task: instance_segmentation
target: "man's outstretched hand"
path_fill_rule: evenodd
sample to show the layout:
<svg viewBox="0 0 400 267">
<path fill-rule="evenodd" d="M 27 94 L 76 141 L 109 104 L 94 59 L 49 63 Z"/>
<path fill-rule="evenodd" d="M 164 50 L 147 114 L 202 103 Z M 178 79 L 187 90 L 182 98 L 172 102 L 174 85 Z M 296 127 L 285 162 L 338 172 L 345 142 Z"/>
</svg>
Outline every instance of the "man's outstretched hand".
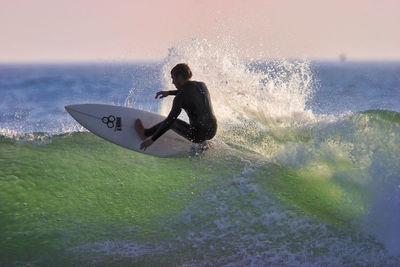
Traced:
<svg viewBox="0 0 400 267">
<path fill-rule="evenodd" d="M 160 99 L 168 96 L 169 94 L 169 92 L 167 91 L 160 91 L 156 93 L 155 98 L 157 99 L 158 96 L 161 96 L 159 97 Z"/>
<path fill-rule="evenodd" d="M 155 142 L 150 138 L 146 140 L 140 144 L 140 148 L 141 150 L 145 150 Z"/>
</svg>

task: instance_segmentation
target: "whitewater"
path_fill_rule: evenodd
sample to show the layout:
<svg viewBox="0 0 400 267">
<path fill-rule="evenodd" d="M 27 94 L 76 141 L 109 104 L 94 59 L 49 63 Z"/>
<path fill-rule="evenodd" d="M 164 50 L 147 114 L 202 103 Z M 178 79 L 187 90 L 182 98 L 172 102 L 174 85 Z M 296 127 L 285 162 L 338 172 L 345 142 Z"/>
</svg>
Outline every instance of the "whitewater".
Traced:
<svg viewBox="0 0 400 267">
<path fill-rule="evenodd" d="M 162 62 L 82 64 L 0 64 L 0 248 L 0 264 L 8 266 L 29 265 L 78 265 L 121 266 L 139 265 L 188 266 L 266 266 L 270 265 L 299 266 L 334 266 L 375 265 L 398 266 L 400 262 L 400 62 L 333 62 L 245 57 L 230 42 L 219 40 L 194 39 L 171 48 Z M 201 155 L 176 158 L 156 158 L 122 148 L 98 138 L 81 127 L 62 109 L 65 105 L 81 103 L 101 103 L 128 106 L 167 115 L 173 99 L 155 100 L 153 95 L 160 90 L 173 90 L 169 71 L 176 63 L 187 62 L 193 72 L 193 79 L 205 82 L 209 88 L 219 126 L 213 149 Z"/>
</svg>

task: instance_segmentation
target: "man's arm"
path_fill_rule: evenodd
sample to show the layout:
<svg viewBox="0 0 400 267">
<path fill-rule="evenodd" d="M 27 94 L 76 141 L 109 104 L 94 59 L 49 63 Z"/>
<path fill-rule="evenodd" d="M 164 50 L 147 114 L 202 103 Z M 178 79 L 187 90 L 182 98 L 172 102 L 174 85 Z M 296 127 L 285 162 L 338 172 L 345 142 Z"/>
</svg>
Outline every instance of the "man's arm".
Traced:
<svg viewBox="0 0 400 267">
<path fill-rule="evenodd" d="M 140 144 L 140 149 L 146 150 L 148 147 L 152 145 L 155 140 L 156 140 L 168 130 L 179 115 L 181 111 L 182 107 L 182 96 L 177 94 L 179 90 L 174 90 L 176 91 L 162 91 L 157 92 L 155 99 L 159 95 L 161 95 L 160 99 L 169 95 L 169 92 L 173 95 L 177 95 L 174 99 L 172 108 L 169 115 L 168 116 L 161 124 L 154 134 L 149 138 Z"/>
<path fill-rule="evenodd" d="M 169 92 L 168 90 L 168 95 L 177 95 L 178 91 L 179 90 L 170 90 Z"/>
<path fill-rule="evenodd" d="M 174 99 L 172 108 L 168 116 L 162 123 L 155 133 L 154 133 L 151 138 L 154 142 L 155 141 L 161 136 L 168 130 L 169 130 L 172 124 L 177 118 L 181 112 L 182 108 L 182 95 L 177 95 Z"/>
<path fill-rule="evenodd" d="M 166 97 L 170 95 L 177 95 L 178 91 L 179 90 L 173 90 L 169 91 L 160 91 L 156 93 L 155 97 L 156 99 L 159 95 L 161 99 L 162 98 Z"/>
</svg>

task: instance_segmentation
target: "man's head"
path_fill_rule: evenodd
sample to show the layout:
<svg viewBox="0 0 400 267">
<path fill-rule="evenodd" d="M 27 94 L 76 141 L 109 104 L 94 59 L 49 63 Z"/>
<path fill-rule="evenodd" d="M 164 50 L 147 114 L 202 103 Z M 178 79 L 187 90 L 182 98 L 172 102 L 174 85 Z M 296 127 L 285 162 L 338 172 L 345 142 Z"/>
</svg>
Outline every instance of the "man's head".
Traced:
<svg viewBox="0 0 400 267">
<path fill-rule="evenodd" d="M 186 82 L 192 77 L 192 73 L 188 65 L 184 63 L 179 63 L 181 64 L 177 64 L 173 69 L 172 67 L 171 74 L 172 82 L 178 90 L 185 82 Z"/>
</svg>

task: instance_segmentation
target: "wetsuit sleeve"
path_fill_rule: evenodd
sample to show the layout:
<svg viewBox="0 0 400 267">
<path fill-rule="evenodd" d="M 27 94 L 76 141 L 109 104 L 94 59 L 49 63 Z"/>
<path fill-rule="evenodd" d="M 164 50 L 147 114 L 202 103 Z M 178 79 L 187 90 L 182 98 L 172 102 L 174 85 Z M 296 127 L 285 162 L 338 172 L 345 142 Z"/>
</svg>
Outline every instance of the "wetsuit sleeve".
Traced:
<svg viewBox="0 0 400 267">
<path fill-rule="evenodd" d="M 178 91 L 179 90 L 172 90 L 168 91 L 169 95 L 177 95 Z"/>
<path fill-rule="evenodd" d="M 182 108 L 182 94 L 178 94 L 174 99 L 172 108 L 168 116 L 161 124 L 154 134 L 153 134 L 151 138 L 154 142 L 168 130 L 170 129 L 172 124 L 177 118 L 181 112 Z"/>
</svg>

